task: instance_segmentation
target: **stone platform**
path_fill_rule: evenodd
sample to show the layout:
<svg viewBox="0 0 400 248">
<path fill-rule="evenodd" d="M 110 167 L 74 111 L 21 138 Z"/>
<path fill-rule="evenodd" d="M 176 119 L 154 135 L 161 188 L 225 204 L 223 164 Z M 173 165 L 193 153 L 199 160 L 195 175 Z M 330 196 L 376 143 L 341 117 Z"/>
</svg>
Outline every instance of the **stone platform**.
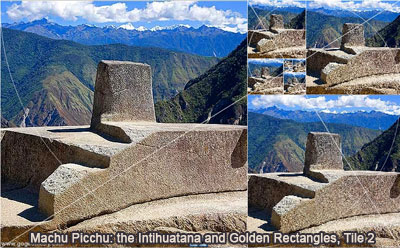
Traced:
<svg viewBox="0 0 400 248">
<path fill-rule="evenodd" d="M 400 48 L 376 47 L 365 47 L 364 32 L 362 24 L 355 24 L 347 23 L 343 25 L 343 36 L 340 48 L 332 49 L 319 49 L 313 48 L 307 50 L 307 73 L 310 77 L 307 78 L 307 93 L 312 94 L 400 94 Z"/>
<path fill-rule="evenodd" d="M 157 200 L 133 205 L 113 213 L 106 213 L 78 223 L 72 224 L 63 230 L 57 229 L 59 231 L 66 232 L 79 231 L 92 233 L 96 231 L 106 233 L 114 233 L 118 231 L 129 233 L 156 231 L 165 232 L 169 230 L 176 232 L 226 232 L 233 231 L 242 232 L 246 230 L 247 206 L 247 194 L 244 190 L 235 192 L 226 192 L 183 196 Z M 54 230 L 49 228 L 50 220 L 45 220 L 46 216 L 40 213 L 37 205 L 38 195 L 34 193 L 22 189 L 4 193 L 1 202 L 2 207 L 1 212 L 3 220 L 1 228 L 2 238 L 2 242 L 26 242 L 28 239 L 28 231 L 39 231 L 44 232 Z"/>
<path fill-rule="evenodd" d="M 398 247 L 400 244 L 400 213 L 388 213 L 384 214 L 377 214 L 356 216 L 330 221 L 321 225 L 319 225 L 301 230 L 298 232 L 305 233 L 318 233 L 322 232 L 329 233 L 336 233 L 343 242 L 343 232 L 354 231 L 352 232 L 366 233 L 372 231 L 376 233 L 376 244 L 367 246 L 366 244 L 365 247 Z M 271 220 L 266 211 L 253 207 L 249 207 L 247 222 L 248 231 L 251 232 L 255 231 L 259 233 L 271 233 L 278 230 L 271 224 Z M 354 245 L 354 247 L 359 247 L 359 245 Z M 349 248 L 349 245 L 345 246 Z"/>
<path fill-rule="evenodd" d="M 213 194 L 216 200 L 220 193 L 247 190 L 247 128 L 242 126 L 198 124 L 167 124 L 155 122 L 154 107 L 152 100 L 150 66 L 129 62 L 103 61 L 98 65 L 92 121 L 90 126 L 16 128 L 1 129 L 1 154 L 3 191 L 1 200 L 5 202 L 4 213 L 1 224 L 2 231 L 8 234 L 1 237 L 12 237 L 13 234 L 34 226 L 46 231 L 65 228 L 87 219 L 125 209 L 130 206 L 165 199 L 202 194 Z M 218 206 L 214 207 L 218 213 Z M 37 224 L 32 218 L 39 221 Z"/>
<path fill-rule="evenodd" d="M 249 199 L 249 206 L 261 209 L 270 217 L 270 223 L 274 228 L 283 232 L 293 232 L 320 225 L 328 222 L 353 216 L 370 215 L 400 212 L 400 174 L 395 172 L 355 171 L 344 171 L 340 152 L 341 148 L 339 135 L 324 133 L 311 133 L 308 137 L 306 148 L 306 162 L 303 173 L 277 173 L 255 174 L 249 175 L 248 191 Z"/>
<path fill-rule="evenodd" d="M 283 84 L 283 77 L 274 77 L 270 76 L 266 78 L 249 77 L 248 80 L 248 84 L 249 88 L 248 93 L 251 94 L 283 94 L 284 89 Z"/>
<path fill-rule="evenodd" d="M 276 15 L 272 14 L 270 17 L 270 25 L 269 29 L 251 30 L 248 31 L 248 44 L 249 58 L 304 58 L 306 53 L 305 40 L 305 29 L 285 29 L 283 23 L 283 15 Z"/>
</svg>

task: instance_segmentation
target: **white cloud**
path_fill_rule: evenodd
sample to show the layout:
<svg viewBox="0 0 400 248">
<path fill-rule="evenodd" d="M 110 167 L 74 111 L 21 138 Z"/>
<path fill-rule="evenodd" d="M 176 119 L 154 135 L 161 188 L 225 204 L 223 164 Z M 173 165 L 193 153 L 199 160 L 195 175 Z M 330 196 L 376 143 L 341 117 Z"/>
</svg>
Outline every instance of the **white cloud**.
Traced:
<svg viewBox="0 0 400 248">
<path fill-rule="evenodd" d="M 184 21 L 197 21 L 207 23 L 214 26 L 229 29 L 235 29 L 241 32 L 247 32 L 247 18 L 244 18 L 240 13 L 229 10 L 224 10 L 218 9 L 214 6 L 210 7 L 206 7 L 200 6 L 194 2 L 182 1 L 148 2 L 143 9 L 135 8 L 128 10 L 127 4 L 120 2 L 109 5 L 97 6 L 93 2 L 73 1 L 23 1 L 19 4 L 15 3 L 10 6 L 7 11 L 7 15 L 12 19 L 16 21 L 26 19 L 30 21 L 50 16 L 56 16 L 66 20 L 75 20 L 82 18 L 90 22 L 99 23 L 104 23 L 111 22 L 122 23 L 144 21 L 165 21 L 169 20 Z"/>
<path fill-rule="evenodd" d="M 349 108 L 365 108 L 382 112 L 395 115 L 400 115 L 400 106 L 395 103 L 389 101 L 385 101 L 378 98 L 371 98 L 368 96 L 361 95 L 355 96 L 340 96 L 336 99 L 329 100 L 324 96 L 313 97 L 296 95 L 290 96 L 272 95 L 274 96 L 260 96 L 253 98 L 251 102 L 256 109 L 282 105 L 281 106 L 294 108 L 295 107 L 299 107 L 305 110 L 322 110 L 326 111 L 335 108 L 340 108 L 344 109 Z"/>
<path fill-rule="evenodd" d="M 252 5 L 262 5 L 278 7 L 294 7 L 305 8 L 305 1 L 293 0 L 251 0 L 248 2 Z"/>
<path fill-rule="evenodd" d="M 377 0 L 370 0 L 356 1 L 358 2 L 353 1 L 331 0 L 328 1 L 324 0 L 315 0 L 309 3 L 308 7 L 313 8 L 322 8 L 320 7 L 329 8 L 334 8 L 343 9 L 352 11 L 375 10 L 383 10 L 395 12 L 400 12 L 400 7 L 396 3 L 398 2 L 392 2 Z"/>
</svg>

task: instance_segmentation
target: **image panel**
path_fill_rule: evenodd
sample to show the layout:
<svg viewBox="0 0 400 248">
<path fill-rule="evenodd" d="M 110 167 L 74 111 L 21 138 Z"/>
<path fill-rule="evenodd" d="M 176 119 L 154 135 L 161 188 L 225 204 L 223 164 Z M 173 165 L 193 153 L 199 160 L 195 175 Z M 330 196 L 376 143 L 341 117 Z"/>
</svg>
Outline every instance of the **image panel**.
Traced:
<svg viewBox="0 0 400 248">
<path fill-rule="evenodd" d="M 284 62 L 284 74 L 283 72 L 284 80 L 284 94 L 299 95 L 305 94 L 306 92 L 306 60 L 302 59 L 285 59 Z"/>
<path fill-rule="evenodd" d="M 248 129 L 249 182 L 248 186 L 249 208 L 248 231 L 267 233 L 278 231 L 285 233 L 300 231 L 306 233 L 317 233 L 321 231 L 337 234 L 341 241 L 345 240 L 342 231 L 357 231 L 365 233 L 371 231 L 376 233 L 377 247 L 386 244 L 396 245 L 397 237 L 393 235 L 396 231 L 400 210 L 399 184 L 400 170 L 398 152 L 400 147 L 399 122 L 400 96 L 317 95 L 313 96 L 266 95 L 248 97 L 249 108 Z M 385 232 L 375 232 L 379 229 Z"/>
<path fill-rule="evenodd" d="M 281 0 L 273 1 L 266 1 L 250 0 L 248 8 L 248 58 L 306 58 L 306 50 L 305 11 L 306 1 L 285 1 Z"/>
<path fill-rule="evenodd" d="M 1 2 L 2 29 L 1 80 L 1 248 L 7 241 L 9 246 L 42 246 L 36 243 L 29 244 L 31 231 L 39 232 L 39 241 L 57 233 L 83 232 L 107 238 L 84 246 L 117 246 L 115 238 L 118 231 L 135 235 L 146 232 L 195 234 L 246 230 L 247 204 L 247 1 L 231 1 L 184 2 L 178 1 L 152 2 L 59 1 L 29 2 Z M 83 241 L 62 245 L 66 247 L 83 245 Z M 176 246 L 187 246 L 189 241 L 183 242 L 178 239 Z M 59 245 L 50 241 L 42 245 L 51 247 Z M 130 246 L 143 246 L 134 242 Z"/>
<path fill-rule="evenodd" d="M 392 1 L 381 1 L 377 2 L 363 1 L 337 1 L 331 4 L 325 4 L 319 1 L 309 1 L 307 5 L 306 27 L 307 31 L 307 94 L 400 94 L 400 73 L 399 60 L 400 52 L 398 39 L 399 35 L 398 31 L 400 26 L 400 6 L 398 2 Z"/>
<path fill-rule="evenodd" d="M 283 83 L 283 59 L 248 59 L 248 94 L 283 94 L 284 90 Z"/>
</svg>

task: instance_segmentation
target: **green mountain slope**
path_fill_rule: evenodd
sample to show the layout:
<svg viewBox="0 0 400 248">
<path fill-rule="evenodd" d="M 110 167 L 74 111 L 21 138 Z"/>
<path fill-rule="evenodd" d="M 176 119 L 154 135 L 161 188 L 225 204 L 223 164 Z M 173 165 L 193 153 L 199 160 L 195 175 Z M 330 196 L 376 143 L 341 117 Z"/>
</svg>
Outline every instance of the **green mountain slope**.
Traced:
<svg viewBox="0 0 400 248">
<path fill-rule="evenodd" d="M 246 100 L 247 78 L 247 59 L 246 40 L 244 40 L 233 52 L 205 73 L 197 78 L 190 81 L 186 84 L 185 89 L 171 100 L 157 102 L 155 106 L 157 119 L 160 122 L 193 122 L 200 123 L 208 119 L 215 114 L 218 114 L 209 120 L 209 123 L 246 124 L 246 120 L 247 104 Z M 220 113 L 219 112 L 236 101 L 240 101 L 231 107 Z"/>
<path fill-rule="evenodd" d="M 291 20 L 289 24 L 289 28 L 298 29 L 304 29 L 305 27 L 305 18 L 306 14 L 305 10 L 298 15 L 292 19 Z"/>
<path fill-rule="evenodd" d="M 248 140 L 248 148 L 249 172 L 299 171 L 303 169 L 306 139 L 309 132 L 314 131 L 327 131 L 321 122 L 301 123 L 290 120 L 280 119 L 265 115 L 249 112 L 248 117 L 248 129 L 249 133 Z M 358 151 L 364 144 L 369 142 L 379 135 L 380 131 L 360 127 L 356 127 L 344 124 L 340 124 L 326 123 L 330 132 L 341 134 L 342 140 L 342 149 L 345 156 L 351 155 Z"/>
<path fill-rule="evenodd" d="M 395 20 L 382 29 L 376 34 L 372 37 L 367 40 L 366 42 L 368 46 L 379 47 L 384 47 L 385 45 L 389 47 L 399 47 L 400 45 L 400 14 Z"/>
<path fill-rule="evenodd" d="M 30 33 L 2 28 L 6 51 L 11 73 L 24 106 L 29 108 L 28 115 L 34 125 L 69 125 L 88 124 L 90 119 L 97 63 L 101 60 L 125 60 L 151 64 L 153 76 L 153 92 L 155 100 L 167 99 L 175 95 L 184 88 L 187 81 L 198 76 L 218 62 L 217 58 L 205 57 L 157 48 L 135 47 L 120 44 L 91 46 L 82 45 L 71 41 L 61 40 L 54 40 Z M 13 87 L 6 63 L 4 54 L 2 52 L 1 84 L 2 96 L 1 103 L 3 117 L 19 125 L 25 118 Z"/>
<path fill-rule="evenodd" d="M 390 171 L 395 171 L 400 172 L 400 129 L 399 120 L 397 120 L 391 127 L 369 143 L 363 146 L 356 154 L 352 156 L 347 158 L 347 159 L 351 166 L 345 166 L 349 169 L 367 170 Z"/>
<path fill-rule="evenodd" d="M 325 47 L 329 48 L 336 47 L 340 47 L 342 28 L 344 23 L 362 23 L 366 22 L 363 19 L 355 17 L 341 17 L 323 14 L 311 11 L 307 11 L 307 21 L 306 25 L 307 31 L 307 37 L 306 41 L 307 43 L 307 47 L 316 47 L 320 48 Z M 387 22 L 379 21 L 373 19 L 364 24 L 365 37 L 368 38 L 373 36 L 374 34 L 387 25 Z"/>
</svg>

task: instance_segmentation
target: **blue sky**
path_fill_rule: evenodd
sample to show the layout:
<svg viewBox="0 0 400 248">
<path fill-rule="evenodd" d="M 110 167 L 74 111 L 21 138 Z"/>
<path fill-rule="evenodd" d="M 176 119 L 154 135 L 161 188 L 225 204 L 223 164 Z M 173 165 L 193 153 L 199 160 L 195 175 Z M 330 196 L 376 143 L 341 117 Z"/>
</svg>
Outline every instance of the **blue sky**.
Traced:
<svg viewBox="0 0 400 248">
<path fill-rule="evenodd" d="M 204 24 L 243 32 L 247 27 L 247 4 L 245 1 L 219 2 L 215 1 L 199 2 L 178 1 L 172 2 L 147 2 L 125 1 L 105 2 L 101 1 L 87 2 L 77 1 L 73 2 L 59 1 L 37 2 L 39 1 L 23 2 L 19 2 L 2 2 L 1 12 L 2 22 L 7 23 L 25 21 L 25 22 L 37 19 L 46 18 L 54 22 L 64 25 L 92 24 L 97 26 L 114 25 L 119 26 L 123 24 L 130 23 L 136 27 L 142 26 L 149 28 L 156 26 L 169 26 L 179 24 L 183 24 L 198 27 Z"/>
<path fill-rule="evenodd" d="M 311 1 L 295 0 L 249 0 L 251 5 L 259 5 L 279 7 L 300 7 L 304 8 L 307 4 L 307 8 L 321 8 L 321 7 L 329 9 L 338 9 L 354 11 L 373 10 L 384 10 L 396 12 L 400 12 L 400 3 L 396 1 L 369 0 L 356 1 L 348 0 L 315 0 Z"/>
<path fill-rule="evenodd" d="M 354 11 L 376 10 L 381 11 L 383 10 L 395 12 L 400 12 L 400 3 L 396 1 L 392 1 L 370 0 L 357 1 L 341 0 L 328 0 L 330 1 L 322 0 L 311 1 L 307 2 L 307 8 L 311 9 L 314 8 L 320 8 L 322 7 L 328 9 L 336 9 Z"/>
<path fill-rule="evenodd" d="M 258 96 L 248 95 L 248 109 L 260 109 L 275 106 L 281 109 L 290 110 L 320 111 L 332 113 L 339 113 L 361 111 L 371 111 L 373 110 L 395 115 L 400 115 L 400 96 L 379 96 L 373 95 L 369 96 L 363 95 L 340 95 L 342 96 L 334 95 L 317 95 L 313 96 L 295 95 L 268 95 Z"/>
</svg>

